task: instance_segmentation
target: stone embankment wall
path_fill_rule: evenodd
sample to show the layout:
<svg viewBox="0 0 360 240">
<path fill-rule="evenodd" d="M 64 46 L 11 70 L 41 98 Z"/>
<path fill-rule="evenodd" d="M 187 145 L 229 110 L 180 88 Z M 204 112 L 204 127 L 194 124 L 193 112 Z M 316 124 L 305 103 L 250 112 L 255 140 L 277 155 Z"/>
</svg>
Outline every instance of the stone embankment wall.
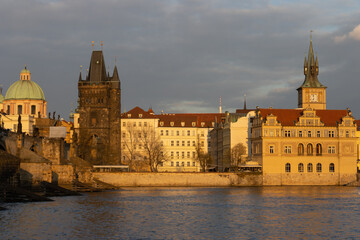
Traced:
<svg viewBox="0 0 360 240">
<path fill-rule="evenodd" d="M 122 173 L 105 173 L 97 172 L 92 174 L 94 178 L 106 183 L 119 187 L 221 187 L 244 186 L 262 186 L 262 173 Z"/>
</svg>

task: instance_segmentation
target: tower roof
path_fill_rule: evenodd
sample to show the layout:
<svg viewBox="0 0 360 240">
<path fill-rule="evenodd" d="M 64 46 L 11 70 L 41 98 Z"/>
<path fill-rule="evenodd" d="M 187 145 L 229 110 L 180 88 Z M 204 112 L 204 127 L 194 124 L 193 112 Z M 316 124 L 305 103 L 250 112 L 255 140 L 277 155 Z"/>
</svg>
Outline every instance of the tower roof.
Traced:
<svg viewBox="0 0 360 240">
<path fill-rule="evenodd" d="M 319 82 L 318 77 L 318 70 L 319 68 L 317 55 L 316 57 L 316 61 L 315 58 L 312 43 L 312 37 L 310 34 L 310 42 L 307 60 L 305 55 L 304 66 L 304 71 L 305 79 L 303 83 L 300 87 L 301 88 L 326 88 L 326 86 L 325 86 Z"/>
<path fill-rule="evenodd" d="M 89 69 L 89 74 L 87 78 L 87 80 L 91 81 L 92 82 L 98 82 L 107 81 L 107 77 L 105 63 L 102 51 L 93 51 L 92 54 Z"/>
</svg>

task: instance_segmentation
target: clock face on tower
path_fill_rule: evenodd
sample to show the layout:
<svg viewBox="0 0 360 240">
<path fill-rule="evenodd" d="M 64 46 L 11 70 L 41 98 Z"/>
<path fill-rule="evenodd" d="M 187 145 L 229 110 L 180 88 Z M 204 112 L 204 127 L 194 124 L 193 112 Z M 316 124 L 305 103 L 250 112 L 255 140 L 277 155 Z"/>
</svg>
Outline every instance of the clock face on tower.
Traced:
<svg viewBox="0 0 360 240">
<path fill-rule="evenodd" d="M 318 95 L 316 94 L 310 94 L 310 102 L 318 102 Z"/>
</svg>

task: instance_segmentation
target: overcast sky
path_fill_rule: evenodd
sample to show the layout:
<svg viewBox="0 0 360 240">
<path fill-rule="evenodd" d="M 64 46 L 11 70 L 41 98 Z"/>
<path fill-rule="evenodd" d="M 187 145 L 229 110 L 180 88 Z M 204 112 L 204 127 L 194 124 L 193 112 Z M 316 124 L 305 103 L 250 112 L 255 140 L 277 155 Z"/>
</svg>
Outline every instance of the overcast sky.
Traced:
<svg viewBox="0 0 360 240">
<path fill-rule="evenodd" d="M 95 49 L 100 49 L 100 40 L 104 43 L 105 62 L 112 74 L 116 56 L 122 90 L 122 111 L 138 106 L 147 109 L 151 106 L 155 112 L 217 112 L 221 95 L 223 111 L 232 111 L 243 106 L 243 94 L 247 94 L 247 107 L 297 108 L 297 89 L 304 81 L 303 68 L 304 56 L 308 53 L 310 30 L 313 30 L 313 45 L 319 59 L 319 81 L 327 87 L 327 109 L 350 108 L 356 117 L 360 117 L 359 91 L 360 83 L 360 0 L 292 1 L 281 0 L 273 1 L 257 0 L 249 1 L 227 0 L 100 0 L 61 0 L 57 1 L 35 0 L 0 0 L 0 75 L 5 94 L 9 86 L 19 79 L 19 74 L 26 63 L 32 74 L 32 79 L 43 88 L 48 105 L 48 111 L 60 113 L 63 118 L 68 119 L 72 102 L 76 108 L 77 98 L 77 83 L 81 64 L 83 77 L 89 64 L 92 49 L 90 41 L 95 41 Z"/>
</svg>

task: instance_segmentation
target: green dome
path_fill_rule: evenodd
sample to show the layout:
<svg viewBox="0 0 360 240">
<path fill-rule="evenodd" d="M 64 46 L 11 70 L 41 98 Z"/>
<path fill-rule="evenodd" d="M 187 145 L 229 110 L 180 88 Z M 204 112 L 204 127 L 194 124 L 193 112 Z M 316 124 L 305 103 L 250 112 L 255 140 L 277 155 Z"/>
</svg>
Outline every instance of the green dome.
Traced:
<svg viewBox="0 0 360 240">
<path fill-rule="evenodd" d="M 34 82 L 30 80 L 18 80 L 10 86 L 6 94 L 5 99 L 5 100 L 14 99 L 28 99 L 41 100 L 45 100 L 45 97 L 43 92 L 40 86 Z M 25 69 L 22 71 L 27 70 L 27 71 L 29 70 Z"/>
</svg>

